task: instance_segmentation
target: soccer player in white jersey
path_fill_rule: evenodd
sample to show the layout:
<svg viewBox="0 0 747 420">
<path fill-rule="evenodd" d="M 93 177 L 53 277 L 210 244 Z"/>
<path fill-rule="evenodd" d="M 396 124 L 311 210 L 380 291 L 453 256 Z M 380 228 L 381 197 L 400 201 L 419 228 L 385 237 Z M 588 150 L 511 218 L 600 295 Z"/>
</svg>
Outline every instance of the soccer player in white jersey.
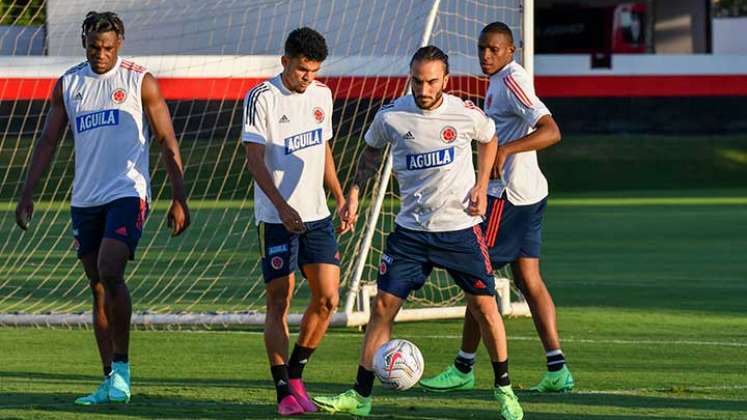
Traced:
<svg viewBox="0 0 747 420">
<path fill-rule="evenodd" d="M 491 180 L 489 192 L 488 216 L 483 224 L 493 267 L 498 268 L 510 263 L 515 282 L 525 296 L 531 311 L 534 323 L 546 353 L 547 371 L 539 383 L 529 390 L 539 392 L 570 392 L 576 383 L 566 365 L 557 330 L 555 306 L 540 273 L 541 227 L 548 194 L 548 184 L 539 167 L 536 152 L 561 141 L 560 131 L 549 110 L 536 95 L 529 76 L 523 67 L 513 61 L 514 43 L 510 27 L 500 22 L 493 22 L 482 30 L 478 46 L 481 69 L 490 79 L 484 106 L 485 111 L 495 122 L 500 141 L 495 166 L 495 179 Z M 474 375 L 472 369 L 480 339 L 478 324 L 468 311 L 465 317 L 462 345 L 453 365 L 438 375 L 421 381 L 421 385 L 427 389 L 438 391 L 471 389 L 474 385 Z"/>
<path fill-rule="evenodd" d="M 366 331 L 355 386 L 339 396 L 313 398 L 324 411 L 342 412 L 363 416 L 370 414 L 373 381 L 372 360 L 377 349 L 390 339 L 394 318 L 411 291 L 421 288 L 434 267 L 445 268 L 457 284 L 465 291 L 468 309 L 479 323 L 479 328 L 492 361 L 495 377 L 495 397 L 499 402 L 500 416 L 505 419 L 522 419 L 523 412 L 510 386 L 506 336 L 495 298 L 494 279 L 486 245 L 479 225 L 486 208 L 488 182 L 497 147 L 494 123 L 477 106 L 442 92 L 448 84 L 448 56 L 435 46 L 419 48 L 410 62 L 412 93 L 379 110 L 365 137 L 367 145 L 359 161 L 355 184 L 351 187 L 343 216 L 350 223 L 354 223 L 357 214 L 359 190 L 379 167 L 383 148 L 389 143 L 393 159 L 393 172 L 400 186 L 401 208 L 396 218 L 394 231 L 388 236 L 385 250 L 381 257 L 377 296 Z M 478 173 L 476 178 L 472 161 L 472 141 L 478 141 Z"/>
<path fill-rule="evenodd" d="M 128 356 L 131 303 L 124 276 L 127 261 L 133 259 L 150 204 L 149 157 L 150 129 L 161 147 L 161 153 L 172 187 L 172 202 L 167 216 L 173 235 L 179 235 L 190 224 L 183 179 L 183 167 L 168 109 L 154 77 L 143 68 L 118 56 L 124 37 L 124 26 L 117 14 L 89 12 L 82 25 L 82 44 L 86 51 L 86 61 L 70 69 L 58 80 L 53 89 L 49 114 L 34 153 L 16 210 L 16 222 L 23 230 L 27 229 L 33 210 L 32 192 L 52 159 L 59 140 L 68 126 L 74 135 L 75 169 L 71 207 L 72 224 L 77 252 L 93 293 L 93 319 L 94 331 L 104 372 L 104 381 L 93 394 L 76 399 L 76 404 L 89 405 L 113 402 L 126 403 L 130 398 L 130 373 Z"/>
<path fill-rule="evenodd" d="M 245 96 L 242 140 L 245 144 L 247 167 L 254 178 L 254 204 L 267 297 L 266 302 L 267 309 L 264 333 L 265 344 L 277 394 L 278 412 L 282 416 L 318 411 L 310 400 L 301 380 L 304 367 L 324 336 L 337 305 L 340 273 L 338 248 L 324 189 L 325 183 L 336 200 L 338 212 L 346 203 L 338 178 L 329 141 L 333 137 L 332 120 L 333 102 L 330 89 L 315 79 L 328 52 L 324 37 L 314 30 L 304 27 L 292 31 L 287 38 L 282 63 L 282 73 L 250 90 Z M 287 315 L 295 284 L 294 273 L 299 267 L 311 290 L 311 297 L 301 323 L 299 335 L 289 359 Z M 352 227 L 342 220 L 339 233 L 347 232 Z"/>
</svg>

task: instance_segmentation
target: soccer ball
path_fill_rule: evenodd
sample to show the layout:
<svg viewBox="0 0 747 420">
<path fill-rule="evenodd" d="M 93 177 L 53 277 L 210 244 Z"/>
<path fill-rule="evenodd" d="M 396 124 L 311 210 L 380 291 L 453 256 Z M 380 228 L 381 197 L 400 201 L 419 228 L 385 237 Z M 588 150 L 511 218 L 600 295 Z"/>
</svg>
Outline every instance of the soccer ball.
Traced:
<svg viewBox="0 0 747 420">
<path fill-rule="evenodd" d="M 421 351 L 416 345 L 409 341 L 401 339 L 395 339 L 386 343 L 379 348 L 375 354 L 373 362 L 374 373 L 381 382 L 384 387 L 401 391 L 409 389 L 417 383 L 421 377 L 424 370 L 424 363 Z"/>
</svg>

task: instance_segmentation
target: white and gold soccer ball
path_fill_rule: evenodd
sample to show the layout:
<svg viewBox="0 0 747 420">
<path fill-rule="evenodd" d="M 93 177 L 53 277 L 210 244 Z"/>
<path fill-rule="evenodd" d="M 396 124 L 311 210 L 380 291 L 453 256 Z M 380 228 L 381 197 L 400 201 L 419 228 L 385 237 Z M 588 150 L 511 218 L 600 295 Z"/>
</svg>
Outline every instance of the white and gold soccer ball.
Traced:
<svg viewBox="0 0 747 420">
<path fill-rule="evenodd" d="M 424 369 L 424 362 L 422 354 L 418 347 L 411 342 L 403 339 L 393 339 L 380 347 L 375 354 L 373 362 L 374 374 L 386 388 L 402 391 L 410 388 L 417 384 L 423 373 Z"/>
</svg>

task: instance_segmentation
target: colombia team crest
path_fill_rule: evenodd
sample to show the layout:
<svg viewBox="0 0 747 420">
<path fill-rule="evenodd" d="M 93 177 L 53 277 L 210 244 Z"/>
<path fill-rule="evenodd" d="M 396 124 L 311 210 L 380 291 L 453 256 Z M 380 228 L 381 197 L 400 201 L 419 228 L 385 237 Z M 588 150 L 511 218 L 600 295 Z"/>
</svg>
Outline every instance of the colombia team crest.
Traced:
<svg viewBox="0 0 747 420">
<path fill-rule="evenodd" d="M 113 92 L 111 97 L 112 99 L 115 103 L 119 104 L 123 103 L 126 99 L 127 98 L 127 94 L 125 90 L 121 88 L 118 88 Z"/>
<path fill-rule="evenodd" d="M 280 257 L 276 256 L 271 259 L 271 265 L 273 269 L 278 270 L 282 268 L 284 264 L 283 259 Z"/>
<path fill-rule="evenodd" d="M 313 110 L 313 116 L 315 120 L 319 123 L 321 123 L 324 121 L 325 115 L 324 111 L 319 107 L 315 107 Z"/>
<path fill-rule="evenodd" d="M 453 142 L 457 137 L 457 132 L 455 128 L 450 126 L 446 126 L 441 130 L 440 135 L 441 139 L 447 144 Z"/>
</svg>

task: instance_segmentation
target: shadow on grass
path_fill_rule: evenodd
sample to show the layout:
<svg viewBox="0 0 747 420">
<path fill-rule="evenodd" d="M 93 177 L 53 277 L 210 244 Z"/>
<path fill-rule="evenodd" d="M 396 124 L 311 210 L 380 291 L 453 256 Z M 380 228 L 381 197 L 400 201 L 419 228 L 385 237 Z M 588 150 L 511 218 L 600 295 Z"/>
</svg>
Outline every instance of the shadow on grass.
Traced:
<svg viewBox="0 0 747 420">
<path fill-rule="evenodd" d="M 271 418 L 276 416 L 276 407 L 272 398 L 272 386 L 269 379 L 189 378 L 156 379 L 136 377 L 134 398 L 129 405 L 110 405 L 91 407 L 81 407 L 73 404 L 74 399 L 81 395 L 67 392 L 0 392 L 0 406 L 4 410 L 11 410 L 10 415 L 21 415 L 28 410 L 40 411 L 50 415 L 83 416 L 89 415 L 116 416 L 131 416 L 143 418 Z M 747 412 L 747 401 L 692 398 L 686 391 L 645 395 L 593 394 L 574 393 L 566 394 L 535 394 L 523 392 L 519 395 L 527 410 L 527 419 L 580 419 L 593 420 L 607 418 L 623 420 L 638 418 L 642 416 L 583 414 L 563 414 L 532 411 L 532 404 L 550 404 L 563 405 L 569 408 L 576 406 L 579 412 L 587 406 L 649 410 L 694 410 L 706 412 Z M 377 386 L 373 418 L 421 419 L 494 418 L 497 413 L 493 408 L 492 391 L 485 389 L 445 394 L 434 394 L 416 390 L 403 393 L 383 390 Z M 99 383 L 100 377 L 91 375 L 70 375 L 35 372 L 0 371 L 0 384 L 3 378 L 59 383 L 61 388 L 75 384 L 77 389 L 82 385 Z M 306 385 L 313 394 L 328 395 L 339 393 L 348 388 L 350 384 L 310 382 Z"/>
<path fill-rule="evenodd" d="M 692 398 L 688 391 L 657 392 L 645 395 L 626 395 L 601 393 L 597 394 L 572 393 L 568 394 L 543 394 L 521 393 L 519 395 L 522 401 L 537 403 L 556 403 L 593 406 L 608 406 L 626 408 L 658 408 L 704 410 L 711 412 L 716 411 L 730 411 L 747 412 L 747 401 L 741 400 L 729 400 Z"/>
</svg>

